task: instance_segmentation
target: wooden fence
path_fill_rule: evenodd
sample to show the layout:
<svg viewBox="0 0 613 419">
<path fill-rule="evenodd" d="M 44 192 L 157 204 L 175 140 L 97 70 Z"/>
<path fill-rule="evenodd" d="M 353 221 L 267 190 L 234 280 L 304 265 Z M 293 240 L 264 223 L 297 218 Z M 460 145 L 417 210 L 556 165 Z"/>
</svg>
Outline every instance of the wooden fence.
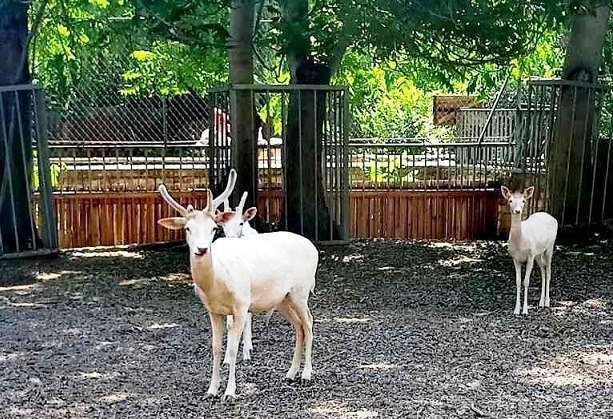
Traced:
<svg viewBox="0 0 613 419">
<path fill-rule="evenodd" d="M 350 192 L 351 223 L 350 227 L 352 238 L 440 239 L 469 239 L 490 238 L 497 235 L 500 212 L 498 203 L 499 193 L 495 190 L 390 190 L 386 191 L 360 190 Z M 53 197 L 57 218 L 59 244 L 61 248 L 157 243 L 183 239 L 183 232 L 164 229 L 157 224 L 157 219 L 177 215 L 163 200 L 157 192 L 114 192 L 110 193 L 58 193 Z M 280 220 L 282 205 L 282 193 L 274 190 L 260 193 L 258 197 L 258 211 L 263 220 L 271 222 Z M 174 192 L 173 196 L 184 205 L 190 203 L 199 208 L 205 207 L 206 199 L 203 192 Z M 38 209 L 38 197 L 34 197 L 34 205 Z"/>
</svg>

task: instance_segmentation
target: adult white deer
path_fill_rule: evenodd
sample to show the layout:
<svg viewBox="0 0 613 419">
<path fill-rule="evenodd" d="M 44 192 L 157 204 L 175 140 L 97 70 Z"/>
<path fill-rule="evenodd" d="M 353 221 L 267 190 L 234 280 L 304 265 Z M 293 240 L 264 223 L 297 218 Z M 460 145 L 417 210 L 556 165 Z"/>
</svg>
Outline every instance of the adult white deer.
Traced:
<svg viewBox="0 0 613 419">
<path fill-rule="evenodd" d="M 541 295 L 538 307 L 550 307 L 550 295 L 551 267 L 553 251 L 558 229 L 558 221 L 546 212 L 536 212 L 522 222 L 521 215 L 526 201 L 533 196 L 534 187 L 530 187 L 521 192 L 511 192 L 506 186 L 501 186 L 502 193 L 510 208 L 511 216 L 511 225 L 508 242 L 508 250 L 513 259 L 516 273 L 516 302 L 514 314 L 519 315 L 521 307 L 521 264 L 526 262 L 526 269 L 524 281 L 524 297 L 522 314 L 528 314 L 528 292 L 531 273 L 535 259 L 540 268 L 542 278 Z"/>
<path fill-rule="evenodd" d="M 207 206 L 201 211 L 189 206 L 185 208 L 176 202 L 161 184 L 159 191 L 167 202 L 182 216 L 162 219 L 157 222 L 168 229 L 185 229 L 190 252 L 190 262 L 192 277 L 196 285 L 202 292 L 202 299 L 211 319 L 213 359 L 211 382 L 207 394 L 217 396 L 220 383 L 223 325 L 224 316 L 232 315 L 234 320 L 228 332 L 229 364 L 229 377 L 224 397 L 235 397 L 236 388 L 235 367 L 239 341 L 248 313 L 278 311 L 294 326 L 296 334 L 296 344 L 291 366 L 285 376 L 289 379 L 294 379 L 300 366 L 303 352 L 305 357 L 302 380 L 310 380 L 312 375 L 313 320 L 308 305 L 309 294 L 314 290 L 318 258 L 318 251 L 309 240 L 299 235 L 287 232 L 268 233 L 239 238 L 221 238 L 213 242 L 219 219 L 214 210 L 227 195 L 213 199 L 211 192 L 207 190 Z"/>
</svg>

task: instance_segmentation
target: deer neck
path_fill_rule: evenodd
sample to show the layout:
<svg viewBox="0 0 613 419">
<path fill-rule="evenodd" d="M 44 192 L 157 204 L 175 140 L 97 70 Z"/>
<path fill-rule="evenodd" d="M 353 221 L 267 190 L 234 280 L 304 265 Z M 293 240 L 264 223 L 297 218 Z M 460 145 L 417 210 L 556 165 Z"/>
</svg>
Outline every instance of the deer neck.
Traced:
<svg viewBox="0 0 613 419">
<path fill-rule="evenodd" d="M 207 295 L 215 285 L 215 279 L 213 261 L 210 249 L 207 254 L 199 258 L 193 255 L 190 256 L 190 262 L 192 278 L 198 287 Z"/>
<path fill-rule="evenodd" d="M 521 242 L 523 236 L 522 229 L 522 225 L 521 214 L 511 214 L 511 224 L 509 236 L 509 242 L 513 242 L 517 243 Z"/>
</svg>

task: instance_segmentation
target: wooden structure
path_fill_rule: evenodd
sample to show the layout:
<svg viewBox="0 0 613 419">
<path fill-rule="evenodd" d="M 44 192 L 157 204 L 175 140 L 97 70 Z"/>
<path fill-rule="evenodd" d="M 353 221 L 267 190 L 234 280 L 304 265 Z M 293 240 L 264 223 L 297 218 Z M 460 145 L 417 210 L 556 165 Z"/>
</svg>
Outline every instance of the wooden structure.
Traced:
<svg viewBox="0 0 613 419">
<path fill-rule="evenodd" d="M 493 189 L 477 190 L 358 190 L 350 192 L 351 236 L 357 238 L 438 239 L 465 240 L 491 238 L 497 235 L 500 212 L 498 191 Z M 140 244 L 183 240 L 183 232 L 164 229 L 157 225 L 157 219 L 177 215 L 156 192 L 114 192 L 110 193 L 58 193 L 53 197 L 58 221 L 58 235 L 60 248 Z M 282 198 L 281 190 L 262 191 L 258 197 L 258 211 L 263 220 L 273 224 L 279 220 L 281 214 Z M 190 203 L 202 209 L 206 203 L 205 193 L 199 190 L 191 192 L 173 192 L 173 196 L 184 205 Z M 34 207 L 38 208 L 38 196 L 34 196 Z"/>
<path fill-rule="evenodd" d="M 467 95 L 435 95 L 433 98 L 433 107 L 434 125 L 455 125 L 456 121 L 456 113 L 461 108 L 475 108 L 481 106 L 481 102 L 476 97 Z"/>
</svg>

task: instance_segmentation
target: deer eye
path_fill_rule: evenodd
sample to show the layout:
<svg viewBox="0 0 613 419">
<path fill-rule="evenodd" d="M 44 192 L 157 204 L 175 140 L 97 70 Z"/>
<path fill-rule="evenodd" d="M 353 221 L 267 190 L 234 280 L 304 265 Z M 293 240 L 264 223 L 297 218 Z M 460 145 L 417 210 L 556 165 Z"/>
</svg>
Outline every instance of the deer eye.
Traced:
<svg viewBox="0 0 613 419">
<path fill-rule="evenodd" d="M 244 224 L 244 222 L 242 222 L 238 225 L 243 226 Z"/>
<path fill-rule="evenodd" d="M 509 199 L 509 203 L 512 203 L 514 201 L 511 199 Z"/>
<path fill-rule="evenodd" d="M 190 228 L 189 227 L 185 227 L 184 229 L 186 232 L 190 232 Z"/>
</svg>

